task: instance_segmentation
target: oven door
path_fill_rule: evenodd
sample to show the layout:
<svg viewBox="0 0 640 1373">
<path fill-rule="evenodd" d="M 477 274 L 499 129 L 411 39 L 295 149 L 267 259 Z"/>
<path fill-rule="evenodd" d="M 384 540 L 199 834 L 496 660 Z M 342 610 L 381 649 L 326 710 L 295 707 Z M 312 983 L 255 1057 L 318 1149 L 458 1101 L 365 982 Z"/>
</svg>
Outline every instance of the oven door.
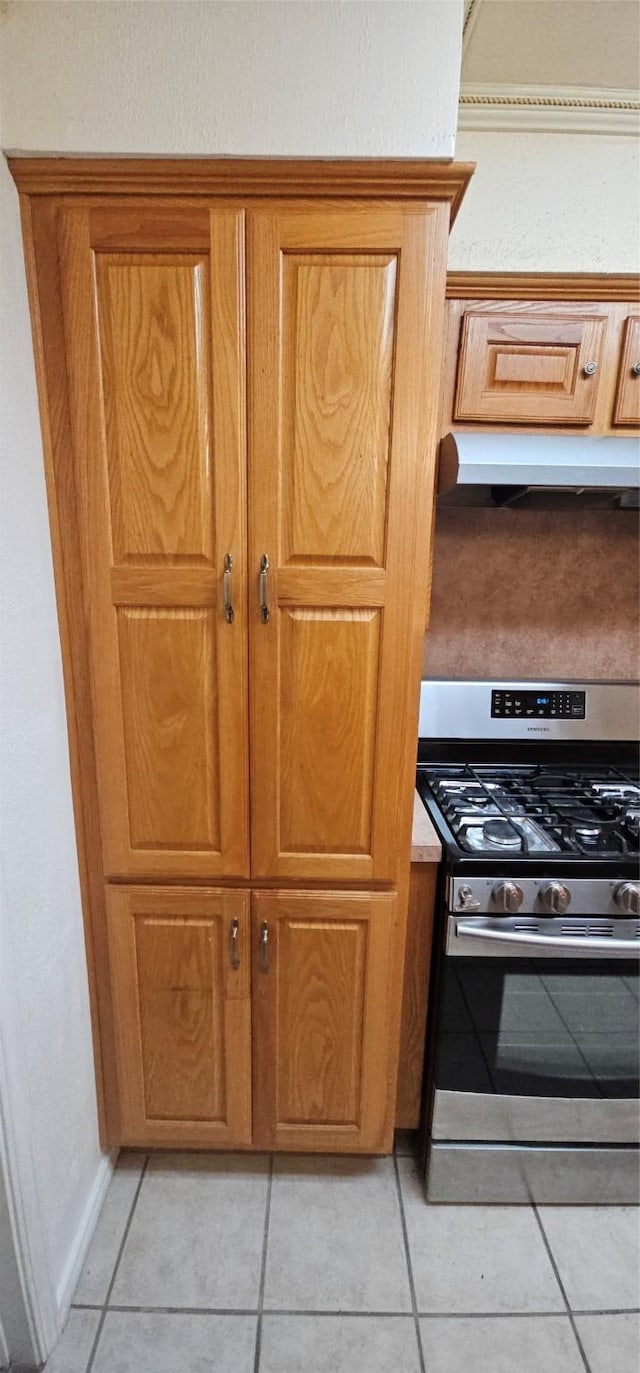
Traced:
<svg viewBox="0 0 640 1373">
<path fill-rule="evenodd" d="M 521 918 L 448 915 L 436 1021 L 431 1130 L 432 1140 L 572 1144 L 634 1144 L 639 1138 L 640 941 L 637 921 L 616 920 L 615 935 L 597 935 L 597 921 L 566 917 L 528 922 Z"/>
</svg>

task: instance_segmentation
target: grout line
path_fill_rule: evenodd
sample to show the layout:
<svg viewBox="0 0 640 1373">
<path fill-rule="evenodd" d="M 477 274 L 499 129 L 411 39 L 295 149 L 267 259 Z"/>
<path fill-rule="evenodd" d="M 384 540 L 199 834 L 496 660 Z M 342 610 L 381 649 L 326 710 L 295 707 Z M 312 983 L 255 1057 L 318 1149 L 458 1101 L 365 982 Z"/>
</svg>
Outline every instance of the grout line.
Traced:
<svg viewBox="0 0 640 1373">
<path fill-rule="evenodd" d="M 86 1368 L 85 1373 L 92 1373 L 94 1363 L 106 1316 L 110 1298 L 115 1282 L 143 1183 L 147 1171 L 150 1155 L 146 1154 L 144 1161 L 117 1255 L 98 1325 Z"/>
<path fill-rule="evenodd" d="M 111 1303 L 107 1311 L 118 1313 L 223 1316 L 258 1316 L 258 1308 L 161 1306 L 117 1304 Z M 375 1309 L 367 1310 L 262 1307 L 262 1314 L 269 1316 L 300 1317 L 334 1317 L 392 1319 L 412 1319 L 413 1312 Z M 445 1311 L 420 1310 L 416 1313 L 422 1319 L 499 1319 L 556 1318 L 563 1320 L 567 1318 L 567 1312 L 556 1310 L 499 1311 L 487 1309 L 474 1311 L 449 1310 Z M 625 1307 L 624 1308 L 572 1309 L 573 1316 L 640 1315 L 640 1308 Z M 103 1307 L 96 1305 L 76 1303 L 69 1309 L 76 1310 L 102 1311 Z"/>
<path fill-rule="evenodd" d="M 398 1159 L 394 1154 L 393 1161 L 403 1237 L 408 1275 L 412 1310 L 417 1343 L 420 1373 L 426 1373 L 417 1305 L 408 1234 L 404 1205 L 401 1187 Z"/>
<path fill-rule="evenodd" d="M 274 1169 L 274 1157 L 271 1153 L 270 1158 L 268 1183 L 265 1213 L 263 1243 L 257 1315 L 256 1338 L 254 1361 L 254 1373 L 259 1373 L 259 1369 L 261 1353 L 262 1325 L 264 1305 L 264 1293 L 271 1203 Z"/>
<path fill-rule="evenodd" d="M 574 1315 L 570 1306 L 565 1288 L 560 1275 L 559 1270 L 548 1239 L 537 1207 L 532 1201 L 532 1209 L 535 1217 L 554 1273 L 562 1296 L 575 1338 L 586 1372 L 591 1373 L 591 1369 L 575 1322 Z"/>
</svg>

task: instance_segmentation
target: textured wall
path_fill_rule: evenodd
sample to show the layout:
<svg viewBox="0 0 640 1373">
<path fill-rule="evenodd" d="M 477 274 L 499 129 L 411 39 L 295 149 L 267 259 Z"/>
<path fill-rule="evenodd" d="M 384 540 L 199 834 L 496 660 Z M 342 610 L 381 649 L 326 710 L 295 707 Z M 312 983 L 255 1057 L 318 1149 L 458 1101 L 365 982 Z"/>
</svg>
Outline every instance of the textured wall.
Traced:
<svg viewBox="0 0 640 1373">
<path fill-rule="evenodd" d="M 482 132 L 467 131 L 457 134 L 456 157 L 477 162 L 477 168 L 451 235 L 449 267 L 456 270 L 606 272 L 636 272 L 639 267 L 638 244 L 640 236 L 640 146 L 634 138 L 579 134 Z"/>
<path fill-rule="evenodd" d="M 100 152 L 400 156 L 453 156 L 456 129 L 463 0 L 381 0 L 375 3 L 337 3 L 333 0 L 300 3 L 194 0 L 186 3 L 103 0 L 99 2 L 9 3 L 5 21 L 4 148 Z"/>
<path fill-rule="evenodd" d="M 437 518 L 431 620 L 425 643 L 424 676 L 631 679 L 640 676 L 638 625 L 638 544 L 636 515 L 625 512 L 528 512 L 440 510 Z"/>
</svg>

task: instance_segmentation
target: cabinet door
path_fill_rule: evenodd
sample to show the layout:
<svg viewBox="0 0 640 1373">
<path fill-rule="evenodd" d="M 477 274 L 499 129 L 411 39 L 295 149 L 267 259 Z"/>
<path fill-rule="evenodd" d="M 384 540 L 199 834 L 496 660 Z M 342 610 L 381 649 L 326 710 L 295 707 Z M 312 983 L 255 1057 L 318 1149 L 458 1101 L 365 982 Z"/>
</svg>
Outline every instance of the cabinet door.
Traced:
<svg viewBox="0 0 640 1373">
<path fill-rule="evenodd" d="M 613 422 L 616 425 L 640 425 L 640 316 L 631 316 L 626 319 L 623 340 L 623 348 L 621 357 Z"/>
<path fill-rule="evenodd" d="M 411 792 L 407 751 L 415 728 L 420 630 L 414 610 L 424 613 L 439 371 L 436 337 L 441 331 L 447 223 L 442 209 L 346 208 L 327 207 L 258 211 L 248 214 L 250 385 L 250 555 L 252 876 L 334 880 L 394 880 Z M 262 579 L 265 608 L 261 615 L 259 569 L 264 556 L 270 564 Z"/>
<path fill-rule="evenodd" d="M 402 972 L 397 956 L 403 952 L 397 896 L 386 894 L 308 892 L 263 892 L 253 896 L 254 1142 L 257 1148 L 346 1152 L 387 1152 L 392 1140 Z"/>
<path fill-rule="evenodd" d="M 607 320 L 605 316 L 563 315 L 469 311 L 463 318 L 454 416 L 455 420 L 537 424 L 591 424 L 594 416 Z"/>
<path fill-rule="evenodd" d="M 116 1039 L 122 1143 L 133 1145 L 244 1145 L 251 1142 L 250 996 L 248 894 L 239 892 L 172 888 L 114 887 L 107 890 L 108 930 Z"/>
<path fill-rule="evenodd" d="M 106 876 L 168 877 L 246 874 L 248 869 L 245 524 L 245 457 L 242 295 L 243 215 L 234 211 L 176 207 L 128 207 L 66 208 L 60 227 L 66 335 L 91 658 L 94 726 Z M 232 556 L 233 622 L 226 619 L 223 601 L 225 555 Z"/>
</svg>

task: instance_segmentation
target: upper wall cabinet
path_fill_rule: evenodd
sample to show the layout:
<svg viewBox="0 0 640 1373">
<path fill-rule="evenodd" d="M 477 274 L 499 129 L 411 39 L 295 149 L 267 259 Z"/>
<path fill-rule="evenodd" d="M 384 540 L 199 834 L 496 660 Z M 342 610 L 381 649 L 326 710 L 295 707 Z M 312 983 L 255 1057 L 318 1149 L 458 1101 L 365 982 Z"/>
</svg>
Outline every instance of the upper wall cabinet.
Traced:
<svg viewBox="0 0 640 1373">
<path fill-rule="evenodd" d="M 606 434 L 639 422 L 640 365 L 640 318 L 629 303 L 639 289 L 636 278 L 516 276 L 459 273 L 449 277 L 442 424 L 443 434 L 453 427 L 522 427 L 530 430 Z"/>
<path fill-rule="evenodd" d="M 620 363 L 614 414 L 615 425 L 636 426 L 640 425 L 640 315 L 630 315 L 625 322 L 623 348 Z"/>
<path fill-rule="evenodd" d="M 541 314 L 494 311 L 484 313 L 468 311 L 463 318 L 454 414 L 455 420 L 524 422 L 535 424 L 590 424 L 594 417 L 607 319 L 568 314 L 548 319 Z"/>
</svg>

